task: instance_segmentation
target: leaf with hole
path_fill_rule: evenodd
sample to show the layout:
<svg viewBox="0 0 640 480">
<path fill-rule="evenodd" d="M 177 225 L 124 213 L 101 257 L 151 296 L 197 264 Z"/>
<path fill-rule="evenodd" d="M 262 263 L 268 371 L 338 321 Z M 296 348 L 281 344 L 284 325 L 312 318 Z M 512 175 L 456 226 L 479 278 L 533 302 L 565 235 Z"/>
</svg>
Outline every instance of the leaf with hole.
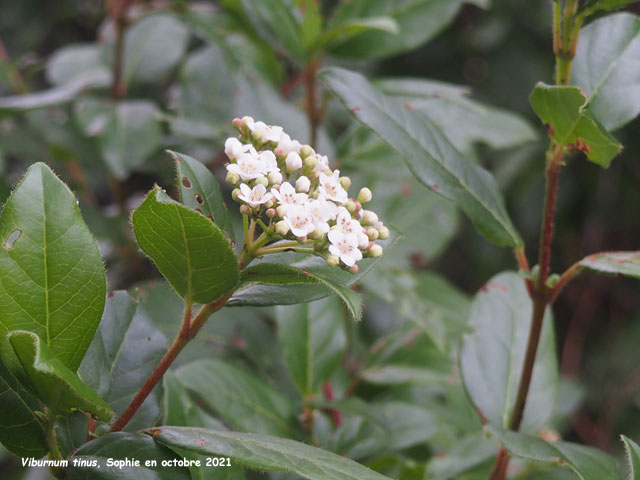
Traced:
<svg viewBox="0 0 640 480">
<path fill-rule="evenodd" d="M 381 93 L 361 75 L 339 68 L 332 68 L 321 71 L 320 77 L 347 108 L 364 124 L 373 130 L 392 146 L 400 152 L 415 177 L 424 185 L 457 204 L 469 217 L 485 237 L 501 246 L 518 246 L 522 244 L 522 239 L 511 222 L 496 183 L 490 173 L 466 160 L 453 146 L 440 129 L 424 116 L 410 110 L 400 102 Z"/>
<path fill-rule="evenodd" d="M 572 70 L 571 83 L 581 87 L 589 98 L 589 110 L 607 130 L 614 130 L 619 128 L 635 118 L 640 112 L 640 65 L 635 61 L 640 54 L 640 18 L 629 13 L 619 13 L 601 18 L 587 25 L 581 32 Z M 613 2 L 600 1 L 597 5 L 603 5 Z"/>
<path fill-rule="evenodd" d="M 16 330 L 8 334 L 10 343 L 24 371 L 21 380 L 24 385 L 35 397 L 40 399 L 49 409 L 57 414 L 68 414 L 77 409 L 90 413 L 101 420 L 108 421 L 113 415 L 111 408 L 73 372 L 56 357 L 43 340 L 34 333 L 26 331 Z"/>
<path fill-rule="evenodd" d="M 532 306 L 524 281 L 515 272 L 505 272 L 492 277 L 476 295 L 471 306 L 469 322 L 472 332 L 464 335 L 460 357 L 461 371 L 465 387 L 473 402 L 483 416 L 493 425 L 507 427 L 510 421 L 524 361 L 531 322 Z M 539 344 L 532 379 L 521 428 L 524 432 L 535 432 L 549 419 L 555 404 L 558 375 L 554 333 L 551 312 L 547 310 Z"/>
<path fill-rule="evenodd" d="M 389 480 L 388 478 L 344 457 L 291 440 L 263 435 L 232 432 L 222 432 L 196 428 L 176 427 L 162 427 L 148 430 L 156 442 L 174 449 L 205 455 L 221 455 L 230 457 L 232 461 L 250 468 L 265 471 L 287 471 L 311 480 Z"/>
<path fill-rule="evenodd" d="M 167 348 L 167 338 L 155 327 L 149 314 L 144 307 L 135 301 L 124 291 L 115 291 L 107 300 L 102 320 L 78 372 L 79 376 L 103 398 L 118 415 L 122 414 L 144 382 L 162 358 Z M 126 428 L 132 432 L 150 425 L 160 413 L 160 389 L 156 388 L 147 398 Z M 180 316 L 175 316 L 174 322 L 179 324 Z"/>
<path fill-rule="evenodd" d="M 148 195 L 132 216 L 133 229 L 139 246 L 154 262 L 159 270 L 172 286 L 187 302 L 202 303 L 209 303 L 234 289 L 239 279 L 239 273 L 237 261 L 234 251 L 222 232 L 216 225 L 203 215 L 173 200 L 157 186 Z"/>
<path fill-rule="evenodd" d="M 621 480 L 618 471 L 615 459 L 609 455 L 594 448 L 567 442 L 548 442 L 538 437 L 523 433 L 503 430 L 490 425 L 487 430 L 510 452 L 514 455 L 535 462 L 539 462 L 569 467 L 583 480 Z"/>
<path fill-rule="evenodd" d="M 608 133 L 591 112 L 591 105 L 588 98 L 580 88 L 571 86 L 551 86 L 538 82 L 530 98 L 531 105 L 541 121 L 549 126 L 550 135 L 560 148 L 583 151 L 589 160 L 603 167 L 607 168 L 615 156 L 621 151 L 622 147 L 616 139 Z"/>
<path fill-rule="evenodd" d="M 230 215 L 223 199 L 218 182 L 209 169 L 199 161 L 187 155 L 175 152 L 168 151 L 176 162 L 177 178 L 181 202 L 188 207 L 200 212 L 212 221 L 233 240 L 233 230 Z"/>
</svg>

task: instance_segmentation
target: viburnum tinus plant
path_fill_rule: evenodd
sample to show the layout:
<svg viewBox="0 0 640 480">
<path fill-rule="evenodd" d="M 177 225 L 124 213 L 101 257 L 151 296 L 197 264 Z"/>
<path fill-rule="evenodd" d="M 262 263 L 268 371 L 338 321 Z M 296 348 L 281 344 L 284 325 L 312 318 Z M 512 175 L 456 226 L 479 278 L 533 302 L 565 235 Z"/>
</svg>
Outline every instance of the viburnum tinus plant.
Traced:
<svg viewBox="0 0 640 480">
<path fill-rule="evenodd" d="M 489 2 L 478 0 L 354 0 L 334 3 L 309 0 L 255 0 L 208 2 L 146 2 L 106 0 L 107 19 L 96 43 L 63 47 L 46 64 L 49 91 L 0 98 L 0 150 L 50 160 L 78 188 L 78 198 L 44 162 L 32 164 L 8 197 L 0 217 L 0 444 L 31 466 L 44 456 L 56 478 L 261 479 L 361 480 L 546 479 L 620 480 L 622 470 L 610 453 L 561 438 L 582 393 L 558 373 L 552 306 L 570 282 L 585 270 L 640 278 L 640 251 L 590 253 L 558 274 L 552 271 L 553 236 L 562 170 L 585 159 L 606 169 L 623 148 L 612 134 L 639 114 L 640 19 L 631 13 L 606 14 L 632 0 L 550 0 L 555 82 L 536 84 L 529 101 L 545 135 L 546 154 L 536 154 L 530 168 L 546 184 L 538 248 L 528 247 L 511 218 L 494 174 L 483 167 L 478 141 L 495 150 L 520 147 L 540 134 L 518 115 L 471 100 L 465 87 L 417 78 L 369 78 L 336 65 L 335 60 L 371 63 L 419 47 L 448 25 L 465 2 L 486 9 Z M 515 270 L 495 274 L 472 298 L 428 268 L 456 231 L 460 210 L 486 239 L 513 252 Z M 18 93 L 28 93 L 28 83 L 0 47 L 0 76 Z M 160 184 L 138 200 L 126 190 L 133 173 L 145 173 Z M 623 434 L 629 479 L 639 479 L 640 446 Z M 172 145 L 173 166 L 171 183 L 162 177 L 161 147 Z M 104 260 L 120 289 L 107 285 Z M 405 236 L 391 235 L 381 218 Z M 143 263 L 136 247 L 154 263 Z M 521 70 L 509 64 L 508 76 Z"/>
</svg>

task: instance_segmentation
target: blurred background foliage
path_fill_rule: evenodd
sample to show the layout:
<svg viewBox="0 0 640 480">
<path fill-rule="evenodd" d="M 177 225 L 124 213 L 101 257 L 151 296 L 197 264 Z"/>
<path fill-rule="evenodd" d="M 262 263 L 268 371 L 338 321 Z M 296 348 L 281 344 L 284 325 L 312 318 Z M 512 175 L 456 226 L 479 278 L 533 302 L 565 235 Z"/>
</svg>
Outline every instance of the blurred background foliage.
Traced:
<svg viewBox="0 0 640 480">
<path fill-rule="evenodd" d="M 181 304 L 136 247 L 129 226 L 129 214 L 156 181 L 171 192 L 175 170 L 165 148 L 187 153 L 204 162 L 224 181 L 223 139 L 232 135 L 231 118 L 244 115 L 282 126 L 294 138 L 309 141 L 302 64 L 274 32 L 264 29 L 259 18 L 270 1 L 139 1 L 131 8 L 123 36 L 122 84 L 114 90 L 112 77 L 119 30 L 101 0 L 1 0 L 0 5 L 0 97 L 0 140 L 0 204 L 30 163 L 45 160 L 76 191 L 85 219 L 96 236 L 107 267 L 110 290 L 129 289 L 168 339 L 176 333 Z M 495 273 L 516 267 L 510 251 L 485 242 L 453 205 L 415 183 L 400 157 L 373 134 L 356 124 L 341 105 L 323 94 L 326 109 L 316 148 L 351 176 L 356 188 L 369 184 L 374 194 L 373 210 L 405 235 L 360 286 L 365 298 L 365 317 L 361 324 L 349 324 L 336 300 L 318 301 L 295 315 L 328 315 L 317 331 L 320 375 L 307 399 L 316 402 L 313 443 L 365 463 L 395 478 L 486 478 L 497 447 L 481 438 L 480 424 L 463 391 L 455 359 L 471 296 Z M 527 98 L 537 80 L 552 81 L 553 67 L 550 2 L 522 0 L 444 0 L 398 20 L 402 38 L 379 43 L 367 41 L 370 32 L 332 46 L 323 65 L 341 65 L 367 73 L 387 93 L 405 98 L 410 107 L 423 109 L 470 160 L 485 165 L 496 175 L 514 221 L 525 239 L 530 259 L 536 253 L 543 191 L 544 130 L 532 113 Z M 584 275 L 572 284 L 555 305 L 557 353 L 562 374 L 554 420 L 548 427 L 565 438 L 621 455 L 620 433 L 640 439 L 640 327 L 638 286 L 632 280 Z M 591 252 L 639 248 L 640 162 L 639 119 L 615 133 L 626 148 L 607 171 L 574 156 L 562 174 L 552 265 L 558 272 Z M 293 306 L 279 309 L 224 309 L 180 359 L 175 368 L 206 357 L 225 358 L 218 375 L 234 375 L 234 367 L 250 371 L 253 379 L 295 401 L 299 431 L 286 434 L 304 439 L 310 421 L 286 369 L 292 353 L 277 346 Z M 195 394 L 199 379 L 184 372 L 165 378 L 165 402 L 170 391 L 189 409 L 204 405 L 193 418 L 172 421 L 217 422 L 213 415 L 234 428 L 278 434 L 268 422 L 252 419 L 250 425 L 228 406 Z M 0 469 L 22 478 L 16 458 L 3 454 Z M 522 478 L 549 478 L 553 475 L 515 463 Z M 326 17 L 350 2 L 322 1 L 321 10 Z M 160 418 L 160 393 L 146 414 L 148 419 Z M 340 416 L 326 406 L 340 398 Z M 398 79 L 415 77 L 430 82 L 408 83 Z M 561 469 L 556 478 L 573 478 Z"/>
</svg>

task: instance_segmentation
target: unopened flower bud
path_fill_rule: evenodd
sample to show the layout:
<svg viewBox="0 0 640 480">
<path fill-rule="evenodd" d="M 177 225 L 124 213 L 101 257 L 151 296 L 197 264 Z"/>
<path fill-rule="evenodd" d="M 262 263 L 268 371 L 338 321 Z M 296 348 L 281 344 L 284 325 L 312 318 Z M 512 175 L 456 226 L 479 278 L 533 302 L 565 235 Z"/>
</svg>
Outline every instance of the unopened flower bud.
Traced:
<svg viewBox="0 0 640 480">
<path fill-rule="evenodd" d="M 379 237 L 379 231 L 376 229 L 372 227 L 370 227 L 366 229 L 366 234 L 368 238 L 372 241 L 374 241 L 378 239 Z"/>
<path fill-rule="evenodd" d="M 339 263 L 339 257 L 334 255 L 330 255 L 326 257 L 326 263 L 330 266 L 334 267 L 338 265 Z"/>
<path fill-rule="evenodd" d="M 383 247 L 377 244 L 372 245 L 367 251 L 367 255 L 372 258 L 377 258 L 383 255 Z"/>
<path fill-rule="evenodd" d="M 309 156 L 314 154 L 315 153 L 313 148 L 309 145 L 303 145 L 300 149 L 300 156 L 303 158 L 309 157 Z"/>
<path fill-rule="evenodd" d="M 284 236 L 289 232 L 289 227 L 285 221 L 281 220 L 275 224 L 275 229 L 277 234 Z"/>
<path fill-rule="evenodd" d="M 274 185 L 283 183 L 282 182 L 283 178 L 281 173 L 279 172 L 270 172 L 267 177 L 269 184 Z"/>
<path fill-rule="evenodd" d="M 300 156 L 297 152 L 291 151 L 287 156 L 285 162 L 286 168 L 288 172 L 292 172 L 301 168 L 302 166 L 302 160 Z"/>
<path fill-rule="evenodd" d="M 242 119 L 237 117 L 233 119 L 232 124 L 236 129 L 240 129 L 242 125 Z"/>
<path fill-rule="evenodd" d="M 271 209 L 274 205 L 274 201 L 275 200 L 271 199 L 264 204 L 264 205 L 267 209 Z"/>
<path fill-rule="evenodd" d="M 281 205 L 276 208 L 276 212 L 278 216 L 278 217 L 283 218 L 286 214 L 286 206 L 282 205 Z"/>
<path fill-rule="evenodd" d="M 378 216 L 374 212 L 369 210 L 365 210 L 362 217 L 361 224 L 366 226 L 375 224 L 378 220 Z"/>
<path fill-rule="evenodd" d="M 238 139 L 234 137 L 229 137 L 225 142 L 225 146 L 224 151 L 227 156 L 231 159 L 235 159 L 242 154 L 242 144 Z"/>
<path fill-rule="evenodd" d="M 365 187 L 360 190 L 360 191 L 357 197 L 357 201 L 362 204 L 369 202 L 372 198 L 372 193 L 370 189 Z"/>
<path fill-rule="evenodd" d="M 345 207 L 349 213 L 353 215 L 356 211 L 356 203 L 353 199 L 349 199 L 345 205 Z"/>
<path fill-rule="evenodd" d="M 310 171 L 314 169 L 316 167 L 317 163 L 317 159 L 315 155 L 310 155 L 305 158 L 304 162 L 305 170 L 309 170 Z"/>
<path fill-rule="evenodd" d="M 347 190 L 350 188 L 351 184 L 351 180 L 348 176 L 344 176 L 339 178 L 339 182 L 342 187 L 346 190 Z"/>
<path fill-rule="evenodd" d="M 276 214 L 276 210 L 273 208 L 269 208 L 266 210 L 266 214 L 269 218 L 273 218 Z"/>
<path fill-rule="evenodd" d="M 359 268 L 357 264 L 355 264 L 349 268 L 349 271 L 353 274 L 357 274 L 359 270 Z"/>
<path fill-rule="evenodd" d="M 305 176 L 300 176 L 297 180 L 295 184 L 295 187 L 298 192 L 308 193 L 310 186 L 310 180 Z"/>
<path fill-rule="evenodd" d="M 240 206 L 240 213 L 244 215 L 247 215 L 251 213 L 251 209 L 248 205 L 244 204 Z"/>
<path fill-rule="evenodd" d="M 241 194 L 242 194 L 241 190 L 238 188 L 237 188 L 232 191 L 232 198 L 234 201 L 238 202 L 242 201 L 237 197 Z"/>
<path fill-rule="evenodd" d="M 240 179 L 238 174 L 233 172 L 228 172 L 226 176 L 226 182 L 232 185 L 237 185 Z"/>
<path fill-rule="evenodd" d="M 379 234 L 378 238 L 383 240 L 388 238 L 390 233 L 388 228 L 386 226 L 382 226 L 379 230 Z"/>
<path fill-rule="evenodd" d="M 324 237 L 324 233 L 321 228 L 317 228 L 309 235 L 312 239 L 317 240 L 319 240 L 323 238 Z"/>
<path fill-rule="evenodd" d="M 262 185 L 266 187 L 269 185 L 269 180 L 265 177 L 263 176 L 256 179 L 255 180 L 255 185 Z"/>
<path fill-rule="evenodd" d="M 260 143 L 264 134 L 264 132 L 262 129 L 258 128 L 257 128 L 253 130 L 251 134 L 252 139 L 257 143 Z"/>
</svg>

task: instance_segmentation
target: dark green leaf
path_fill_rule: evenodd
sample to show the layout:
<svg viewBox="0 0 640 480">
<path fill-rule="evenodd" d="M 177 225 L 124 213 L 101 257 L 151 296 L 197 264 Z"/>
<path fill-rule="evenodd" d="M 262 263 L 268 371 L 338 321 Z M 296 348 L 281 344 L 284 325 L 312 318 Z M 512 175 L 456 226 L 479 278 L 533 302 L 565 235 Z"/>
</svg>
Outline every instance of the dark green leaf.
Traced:
<svg viewBox="0 0 640 480">
<path fill-rule="evenodd" d="M 175 373 L 185 387 L 200 396 L 205 403 L 231 425 L 242 430 L 288 437 L 292 436 L 292 421 L 295 415 L 293 407 L 287 398 L 270 385 L 244 370 L 218 360 L 202 360 L 183 365 Z"/>
<path fill-rule="evenodd" d="M 69 45 L 59 49 L 50 57 L 47 63 L 46 74 L 47 80 L 54 85 L 58 86 L 81 81 L 86 78 L 98 79 L 99 75 L 103 75 L 105 86 L 111 82 L 111 72 L 108 65 L 102 57 L 101 47 L 97 44 L 83 44 Z"/>
<path fill-rule="evenodd" d="M 371 30 L 379 30 L 391 34 L 396 34 L 400 31 L 397 23 L 393 18 L 386 16 L 373 17 L 358 19 L 351 19 L 328 30 L 324 34 L 320 40 L 321 45 L 330 48 L 333 44 L 337 44 L 344 42 L 361 33 Z"/>
<path fill-rule="evenodd" d="M 137 241 L 142 250 L 152 259 L 160 271 L 179 294 L 189 302 L 208 303 L 231 291 L 238 284 L 239 274 L 236 256 L 221 230 L 212 222 L 204 216 L 172 200 L 157 186 L 147 196 L 145 200 L 133 214 L 132 218 L 133 226 Z"/>
<path fill-rule="evenodd" d="M 214 431 L 196 428 L 174 427 L 162 427 L 150 431 L 156 441 L 171 448 L 175 447 L 204 455 L 222 455 L 231 457 L 233 461 L 251 468 L 263 470 L 292 472 L 310 480 L 387 480 L 389 479 L 365 467 L 345 458 L 292 440 L 262 435 Z"/>
<path fill-rule="evenodd" d="M 378 58 L 385 57 L 415 48 L 431 39 L 449 25 L 464 2 L 463 0 L 356 0 L 341 4 L 328 27 L 335 28 L 350 23 L 357 19 L 383 16 L 390 17 L 398 24 L 398 33 L 391 33 L 383 31 L 366 31 L 347 41 L 331 51 L 333 54 L 350 58 Z"/>
<path fill-rule="evenodd" d="M 631 277 L 640 278 L 640 251 L 630 251 L 626 252 L 608 252 L 593 254 L 586 257 L 579 262 L 581 266 L 600 273 L 611 274 L 620 274 Z"/>
<path fill-rule="evenodd" d="M 192 480 L 187 467 L 162 466 L 162 462 L 181 458 L 165 447 L 154 442 L 151 437 L 135 433 L 120 432 L 116 433 L 110 433 L 87 443 L 74 452 L 70 460 L 70 466 L 66 472 L 68 480 L 112 480 L 129 479 L 152 480 Z M 118 460 L 135 459 L 140 461 L 140 466 L 107 466 L 107 459 Z M 73 466 L 73 460 L 87 463 Z M 146 465 L 145 461 L 155 461 L 155 465 Z M 84 466 L 93 462 L 94 466 Z"/>
<path fill-rule="evenodd" d="M 629 473 L 628 480 L 640 480 L 640 446 L 632 440 L 625 436 L 621 434 L 621 438 L 624 444 L 628 463 Z"/>
<path fill-rule="evenodd" d="M 553 139 L 561 148 L 568 147 L 584 151 L 589 160 L 603 167 L 608 167 L 612 159 L 621 151 L 622 147 L 593 116 L 590 110 L 590 104 L 586 95 L 580 88 L 571 86 L 551 86 L 538 82 L 531 96 L 530 101 L 534 110 L 543 123 L 549 125 L 550 132 Z"/>
<path fill-rule="evenodd" d="M 21 378 L 23 384 L 50 409 L 58 414 L 67 414 L 76 409 L 85 411 L 106 422 L 114 415 L 108 405 L 59 359 L 52 352 L 38 335 L 28 331 L 16 330 L 9 333 L 8 337 L 11 345 L 24 370 L 24 374 Z"/>
<path fill-rule="evenodd" d="M 474 433 L 459 440 L 447 449 L 446 453 L 442 456 L 437 456 L 430 461 L 427 468 L 428 476 L 429 480 L 442 480 L 459 477 L 466 472 L 495 459 L 498 449 L 496 442 L 487 439 L 485 435 L 481 433 Z"/>
<path fill-rule="evenodd" d="M 593 448 L 566 442 L 557 442 L 553 443 L 547 442 L 536 436 L 510 431 L 505 431 L 498 428 L 489 427 L 489 432 L 508 450 L 514 455 L 520 457 L 537 462 L 549 463 L 568 466 L 583 480 L 620 480 L 615 459 L 607 454 Z"/>
<path fill-rule="evenodd" d="M 217 180 L 208 168 L 196 159 L 180 153 L 169 151 L 170 155 L 176 160 L 177 180 L 180 191 L 180 202 L 189 207 L 198 211 L 212 220 L 222 230 L 233 240 L 233 230 L 230 216 L 222 196 Z"/>
<path fill-rule="evenodd" d="M 0 218 L 0 310 L 0 352 L 11 370 L 10 348 L 5 334 L 16 329 L 32 331 L 42 338 L 55 356 L 73 372 L 77 369 L 99 323 L 104 306 L 106 285 L 103 265 L 94 239 L 83 221 L 74 195 L 58 177 L 43 163 L 37 163 L 30 168 L 7 202 Z"/>
<path fill-rule="evenodd" d="M 585 27 L 581 32 L 575 59 L 573 64 L 571 81 L 583 89 L 589 98 L 589 110 L 602 124 L 607 130 L 615 130 L 635 118 L 640 112 L 640 101 L 637 96 L 640 91 L 640 68 L 635 61 L 640 54 L 640 20 L 637 16 L 627 13 L 619 13 L 599 19 Z M 601 1 L 598 5 L 603 5 L 614 2 Z"/>
<path fill-rule="evenodd" d="M 144 18 L 127 30 L 125 40 L 123 78 L 124 84 L 135 83 L 153 83 L 163 79 L 178 63 L 182 59 L 188 43 L 189 33 L 184 24 L 172 16 L 164 14 L 154 14 Z"/>
<path fill-rule="evenodd" d="M 291 306 L 281 306 L 276 308 L 275 316 L 278 329 L 278 341 L 291 376 L 300 393 L 305 397 L 316 393 L 322 382 L 326 381 L 340 361 L 345 352 L 346 342 L 346 333 L 343 326 L 344 312 L 341 301 L 334 295 L 323 300 Z"/>
<path fill-rule="evenodd" d="M 99 147 L 106 165 L 114 176 L 120 179 L 125 179 L 131 172 L 142 164 L 161 144 L 161 131 L 158 121 L 158 111 L 153 103 L 145 100 L 125 101 L 114 104 L 106 101 L 88 98 L 77 102 L 75 106 L 77 121 L 86 135 L 98 137 Z"/>
<path fill-rule="evenodd" d="M 514 113 L 477 102 L 468 97 L 469 89 L 456 85 L 421 79 L 386 79 L 376 81 L 376 85 L 385 93 L 394 97 L 422 113 L 441 129 L 459 152 L 472 152 L 475 142 L 483 142 L 496 149 L 501 149 L 516 146 L 536 139 L 536 133 L 527 121 Z"/>
<path fill-rule="evenodd" d="M 3 446 L 16 455 L 24 457 L 34 457 L 38 458 L 44 456 L 48 450 L 45 441 L 44 427 L 41 419 L 35 412 L 42 409 L 39 402 L 29 394 L 0 360 L 0 413 L 0 442 Z"/>
<path fill-rule="evenodd" d="M 88 415 L 81 411 L 74 411 L 71 415 L 59 418 L 56 424 L 56 438 L 61 451 L 64 457 L 69 455 L 87 441 L 88 429 Z"/>
<path fill-rule="evenodd" d="M 401 153 L 417 179 L 430 188 L 456 203 L 471 219 L 482 234 L 499 245 L 506 246 L 517 246 L 522 244 L 522 240 L 510 221 L 501 196 L 495 181 L 488 172 L 465 160 L 444 135 L 430 120 L 416 112 L 412 112 L 401 103 L 379 92 L 361 75 L 337 67 L 321 71 L 320 76 L 345 105 L 363 123 L 371 128 L 387 142 Z"/>
<path fill-rule="evenodd" d="M 107 300 L 102 320 L 78 372 L 81 378 L 99 394 L 113 409 L 118 415 L 122 414 L 134 396 L 162 358 L 167 348 L 166 337 L 156 328 L 144 307 L 136 302 L 124 291 L 116 291 Z M 159 414 L 160 392 L 156 388 L 147 398 L 126 428 L 133 431 L 150 425 Z M 176 316 L 174 320 L 176 324 L 180 324 L 180 316 Z"/>
<path fill-rule="evenodd" d="M 276 50 L 287 55 L 301 63 L 305 62 L 306 56 L 301 37 L 300 28 L 294 14 L 293 7 L 289 0 L 241 0 L 247 16 L 260 36 Z"/>
<path fill-rule="evenodd" d="M 532 305 L 523 280 L 515 273 L 505 272 L 492 278 L 477 294 L 471 306 L 469 323 L 474 332 L 464 336 L 460 359 L 462 374 L 465 386 L 475 405 L 491 424 L 506 427 L 509 423 L 519 383 L 526 350 L 531 321 Z M 555 340 L 551 312 L 547 309 L 535 363 L 529 396 L 527 401 L 521 428 L 525 432 L 537 431 L 549 418 L 554 408 L 558 377 Z"/>
<path fill-rule="evenodd" d="M 168 371 L 163 377 L 163 407 L 164 411 L 163 424 L 174 426 L 196 426 L 211 429 L 228 430 L 223 424 L 209 415 L 201 408 L 197 406 L 195 401 L 177 377 L 172 371 Z"/>
</svg>

